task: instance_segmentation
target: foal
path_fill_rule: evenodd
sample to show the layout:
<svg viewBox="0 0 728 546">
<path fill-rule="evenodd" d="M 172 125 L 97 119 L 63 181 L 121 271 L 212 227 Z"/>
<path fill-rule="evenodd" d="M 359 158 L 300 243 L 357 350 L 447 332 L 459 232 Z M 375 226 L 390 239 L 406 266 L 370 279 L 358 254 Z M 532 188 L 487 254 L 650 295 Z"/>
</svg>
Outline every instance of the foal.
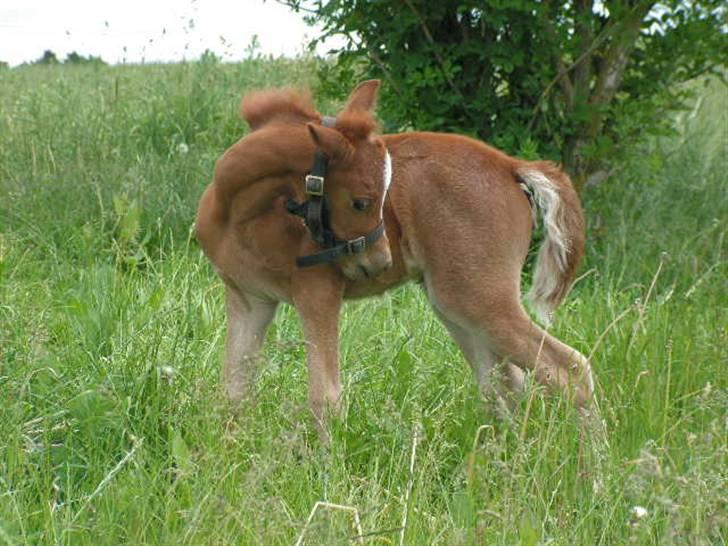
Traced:
<svg viewBox="0 0 728 546">
<path fill-rule="evenodd" d="M 501 366 L 507 389 L 520 389 L 524 370 L 533 370 L 539 383 L 572 392 L 576 405 L 584 407 L 594 391 L 590 367 L 584 355 L 559 341 L 531 321 L 521 304 L 520 275 L 532 236 L 532 204 L 543 212 L 546 236 L 538 256 L 531 297 L 537 311 L 546 319 L 569 291 L 584 249 L 584 221 L 579 201 L 567 175 L 548 162 L 522 162 L 471 138 L 448 134 L 417 132 L 377 136 L 372 113 L 380 81 L 372 80 L 358 85 L 335 120 L 320 117 L 307 97 L 288 90 L 264 91 L 245 96 L 241 110 L 252 131 L 227 150 L 217 162 L 214 179 L 201 197 L 196 224 L 197 239 L 225 284 L 228 321 L 223 381 L 228 397 L 236 405 L 247 393 L 255 376 L 256 357 L 279 302 L 293 303 L 301 317 L 307 350 L 310 406 L 320 432 L 325 436 L 326 409 L 338 410 L 341 396 L 338 356 L 338 319 L 343 300 L 378 294 L 409 279 L 422 281 L 434 310 L 465 355 L 483 392 L 490 390 L 491 370 Z"/>
</svg>

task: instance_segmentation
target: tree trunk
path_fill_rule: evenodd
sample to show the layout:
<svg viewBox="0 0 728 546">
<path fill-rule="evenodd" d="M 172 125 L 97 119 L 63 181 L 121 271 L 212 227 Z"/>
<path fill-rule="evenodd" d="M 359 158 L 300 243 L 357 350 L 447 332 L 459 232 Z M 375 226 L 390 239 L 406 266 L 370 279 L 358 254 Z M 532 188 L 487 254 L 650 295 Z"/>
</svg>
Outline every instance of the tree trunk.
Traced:
<svg viewBox="0 0 728 546">
<path fill-rule="evenodd" d="M 589 83 L 593 64 L 591 50 L 594 40 L 589 30 L 584 23 L 587 12 L 591 12 L 593 6 L 591 0 L 579 0 L 576 5 L 576 28 L 579 39 L 580 60 L 575 66 L 574 82 L 571 95 L 566 97 L 567 105 L 572 104 L 574 110 L 584 108 L 587 112 L 586 120 L 578 124 L 575 134 L 567 138 L 562 156 L 565 169 L 571 176 L 577 191 L 582 191 L 590 174 L 598 168 L 599 159 L 589 157 L 583 150 L 601 134 L 609 105 L 620 87 L 629 58 L 639 36 L 643 20 L 652 7 L 653 2 L 646 2 L 629 10 L 617 24 L 612 38 L 603 55 L 593 88 L 589 93 Z"/>
</svg>

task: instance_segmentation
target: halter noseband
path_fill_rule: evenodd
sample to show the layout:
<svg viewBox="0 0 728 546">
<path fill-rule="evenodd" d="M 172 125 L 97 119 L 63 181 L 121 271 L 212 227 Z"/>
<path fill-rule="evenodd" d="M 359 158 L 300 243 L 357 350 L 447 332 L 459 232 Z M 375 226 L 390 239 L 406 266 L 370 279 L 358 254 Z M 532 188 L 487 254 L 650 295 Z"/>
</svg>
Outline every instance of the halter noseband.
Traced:
<svg viewBox="0 0 728 546">
<path fill-rule="evenodd" d="M 330 226 L 330 213 L 324 193 L 324 185 L 328 159 L 321 151 L 317 150 L 314 157 L 314 162 L 310 172 L 305 178 L 305 191 L 307 198 L 302 204 L 290 199 L 285 204 L 288 212 L 302 218 L 312 239 L 325 250 L 296 258 L 297 267 L 309 267 L 325 263 L 332 262 L 341 257 L 360 253 L 364 251 L 381 237 L 385 231 L 383 221 L 373 230 L 365 235 L 354 239 L 348 240 L 337 238 Z M 324 117 L 321 124 L 325 127 L 333 127 L 335 123 L 335 118 L 329 117 Z"/>
</svg>

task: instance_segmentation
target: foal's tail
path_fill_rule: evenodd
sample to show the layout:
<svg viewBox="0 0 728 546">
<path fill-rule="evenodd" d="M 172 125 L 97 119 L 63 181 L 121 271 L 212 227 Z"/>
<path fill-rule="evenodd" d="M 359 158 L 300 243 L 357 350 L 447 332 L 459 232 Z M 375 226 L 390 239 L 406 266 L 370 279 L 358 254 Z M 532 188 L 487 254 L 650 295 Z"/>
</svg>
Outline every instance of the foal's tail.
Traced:
<svg viewBox="0 0 728 546">
<path fill-rule="evenodd" d="M 585 223 L 579 198 L 567 174 L 560 170 L 552 162 L 522 162 L 515 171 L 518 181 L 525 184 L 532 192 L 536 204 L 542 213 L 546 233 L 544 241 L 539 251 L 531 289 L 528 296 L 536 312 L 543 321 L 548 323 L 554 310 L 568 294 L 574 281 L 579 263 L 584 253 L 585 239 Z"/>
</svg>

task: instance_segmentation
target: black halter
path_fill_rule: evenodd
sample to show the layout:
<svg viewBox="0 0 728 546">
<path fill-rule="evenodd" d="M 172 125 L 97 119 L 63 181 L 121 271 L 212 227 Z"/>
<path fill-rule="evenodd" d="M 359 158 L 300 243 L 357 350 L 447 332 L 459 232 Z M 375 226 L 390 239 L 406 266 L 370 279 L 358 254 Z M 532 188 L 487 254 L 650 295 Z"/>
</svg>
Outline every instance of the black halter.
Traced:
<svg viewBox="0 0 728 546">
<path fill-rule="evenodd" d="M 361 253 L 380 238 L 384 232 L 384 226 L 383 221 L 372 231 L 365 235 L 351 240 L 346 240 L 337 238 L 330 226 L 330 215 L 324 191 L 325 176 L 328 163 L 328 158 L 321 152 L 317 150 L 314 157 L 314 162 L 310 172 L 305 178 L 305 190 L 307 198 L 302 204 L 290 199 L 285 204 L 287 212 L 302 217 L 312 239 L 325 250 L 296 258 L 297 267 L 307 267 L 332 262 L 341 257 Z M 325 127 L 333 127 L 336 118 L 329 117 L 324 117 L 321 124 Z"/>
</svg>

